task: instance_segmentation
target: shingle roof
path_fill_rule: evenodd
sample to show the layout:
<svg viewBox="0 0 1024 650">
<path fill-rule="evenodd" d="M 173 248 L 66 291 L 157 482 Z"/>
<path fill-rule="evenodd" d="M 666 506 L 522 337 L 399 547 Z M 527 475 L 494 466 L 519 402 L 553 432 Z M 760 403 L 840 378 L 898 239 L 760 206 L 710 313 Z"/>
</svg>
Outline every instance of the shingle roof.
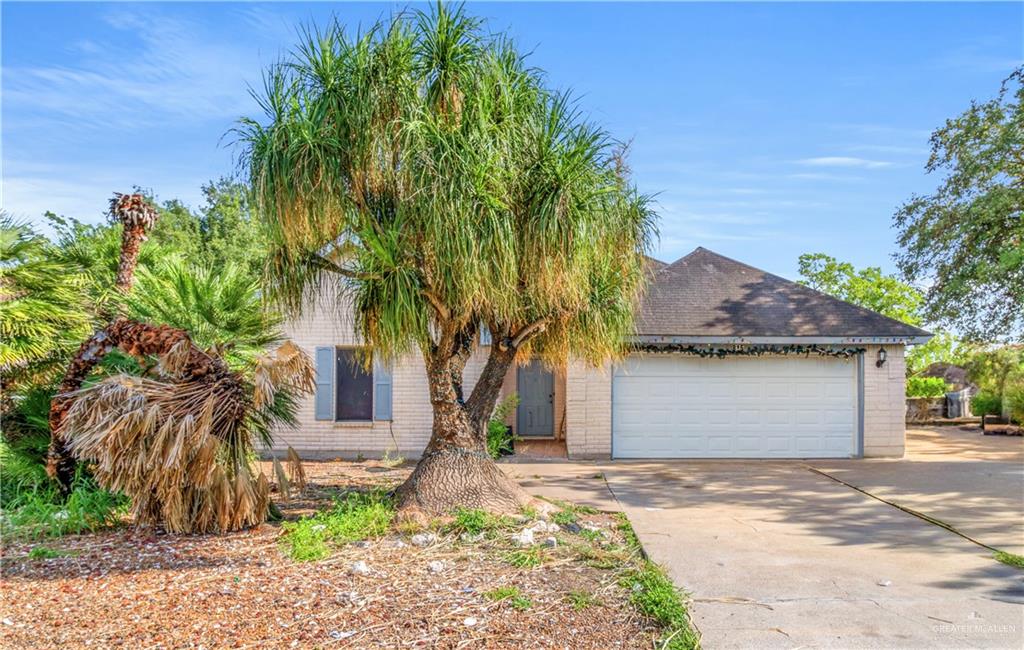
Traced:
<svg viewBox="0 0 1024 650">
<path fill-rule="evenodd" d="M 929 337 L 928 332 L 720 255 L 704 248 L 697 248 L 692 253 L 655 271 L 641 303 L 636 332 L 642 336 L 744 337 Z"/>
</svg>

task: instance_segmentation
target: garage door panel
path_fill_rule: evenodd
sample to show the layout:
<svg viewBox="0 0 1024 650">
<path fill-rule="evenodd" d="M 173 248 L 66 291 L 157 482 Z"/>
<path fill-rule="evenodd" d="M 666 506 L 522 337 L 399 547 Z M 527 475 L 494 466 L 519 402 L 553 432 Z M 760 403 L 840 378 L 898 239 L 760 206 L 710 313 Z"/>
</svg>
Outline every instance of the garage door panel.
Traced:
<svg viewBox="0 0 1024 650">
<path fill-rule="evenodd" d="M 855 362 L 847 360 L 797 357 L 736 357 L 703 359 L 678 355 L 633 355 L 616 367 L 613 377 L 613 448 L 616 458 L 692 457 L 725 458 L 847 457 L 854 453 L 856 422 Z"/>
</svg>

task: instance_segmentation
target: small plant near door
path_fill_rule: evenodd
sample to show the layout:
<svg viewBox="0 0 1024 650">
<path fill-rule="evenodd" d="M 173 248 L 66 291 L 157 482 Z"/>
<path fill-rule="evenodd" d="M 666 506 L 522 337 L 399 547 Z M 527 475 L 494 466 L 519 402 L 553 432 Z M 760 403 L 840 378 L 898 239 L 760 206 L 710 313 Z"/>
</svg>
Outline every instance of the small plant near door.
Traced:
<svg viewBox="0 0 1024 650">
<path fill-rule="evenodd" d="M 510 427 L 505 423 L 508 417 L 519 404 L 519 397 L 515 394 L 511 394 L 497 405 L 487 425 L 487 447 L 489 455 L 496 460 L 504 455 L 512 455 L 513 451 L 513 438 Z"/>
</svg>

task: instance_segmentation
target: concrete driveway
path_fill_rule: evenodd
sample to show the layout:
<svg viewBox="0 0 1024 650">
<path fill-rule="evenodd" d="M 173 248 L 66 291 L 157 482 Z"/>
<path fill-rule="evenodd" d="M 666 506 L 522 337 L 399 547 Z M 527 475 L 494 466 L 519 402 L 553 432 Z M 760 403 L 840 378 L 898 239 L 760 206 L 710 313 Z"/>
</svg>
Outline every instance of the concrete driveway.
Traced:
<svg viewBox="0 0 1024 650">
<path fill-rule="evenodd" d="M 889 499 L 937 517 L 972 535 L 1010 547 L 1024 518 L 1024 486 L 1017 442 L 995 442 L 1008 448 L 992 456 L 988 440 L 961 438 L 954 431 L 911 434 L 907 460 L 834 462 L 696 461 L 586 463 L 545 463 L 504 466 L 533 492 L 626 511 L 651 558 L 667 567 L 675 581 L 693 596 L 691 611 L 706 648 L 1024 648 L 1024 572 L 994 561 L 989 551 L 957 535 L 820 474 L 815 468 L 869 491 L 876 488 Z"/>
</svg>

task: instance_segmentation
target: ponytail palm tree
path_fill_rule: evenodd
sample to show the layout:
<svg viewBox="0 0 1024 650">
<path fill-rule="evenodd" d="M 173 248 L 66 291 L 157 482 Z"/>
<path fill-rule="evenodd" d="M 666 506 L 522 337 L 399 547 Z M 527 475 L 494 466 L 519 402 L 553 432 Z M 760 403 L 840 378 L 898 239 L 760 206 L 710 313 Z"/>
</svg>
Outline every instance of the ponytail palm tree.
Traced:
<svg viewBox="0 0 1024 650">
<path fill-rule="evenodd" d="M 264 90 L 257 95 L 266 116 L 242 121 L 238 129 L 257 213 L 268 223 L 274 244 L 269 273 L 271 294 L 292 313 L 300 312 L 311 293 L 337 290 L 342 304 L 354 306 L 356 329 L 377 355 L 388 357 L 418 349 L 425 361 L 433 414 L 432 436 L 418 467 L 399 491 L 399 506 L 437 513 L 464 506 L 514 512 L 529 499 L 486 455 L 486 428 L 508 369 L 534 357 L 556 366 L 573 356 L 597 363 L 621 352 L 643 277 L 643 256 L 655 231 L 649 201 L 630 184 L 619 146 L 602 130 L 584 119 L 571 100 L 546 88 L 544 78 L 506 39 L 486 34 L 480 23 L 459 9 L 439 5 L 433 12 L 401 15 L 353 36 L 336 23 L 324 30 L 311 29 L 289 59 L 266 70 Z M 483 325 L 493 334 L 486 364 L 471 393 L 463 392 L 463 371 Z"/>
</svg>

